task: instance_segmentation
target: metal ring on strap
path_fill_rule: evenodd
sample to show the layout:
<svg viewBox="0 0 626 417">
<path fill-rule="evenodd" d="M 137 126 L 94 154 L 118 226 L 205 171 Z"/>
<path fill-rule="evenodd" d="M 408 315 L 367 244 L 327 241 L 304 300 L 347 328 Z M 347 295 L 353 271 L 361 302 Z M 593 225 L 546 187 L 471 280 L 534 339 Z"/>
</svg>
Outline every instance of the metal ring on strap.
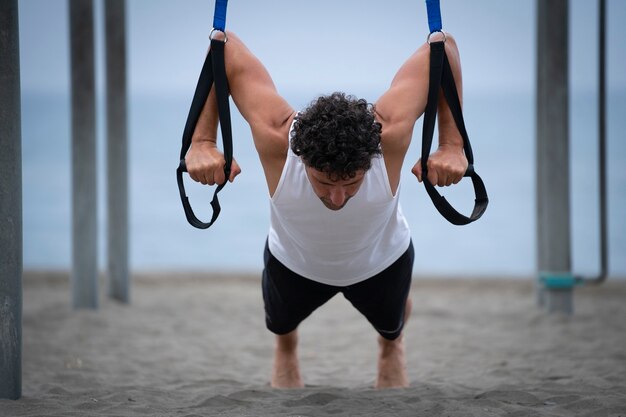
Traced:
<svg viewBox="0 0 626 417">
<path fill-rule="evenodd" d="M 214 40 L 214 33 L 216 32 L 220 32 L 224 34 L 224 38 L 223 42 L 225 43 L 228 41 L 228 37 L 226 32 L 219 29 L 213 28 L 212 29 L 209 35 L 209 38 L 211 41 Z M 220 40 L 218 39 L 217 39 L 218 41 Z"/>
<path fill-rule="evenodd" d="M 430 45 L 431 43 L 431 36 L 436 33 L 441 33 L 443 36 L 443 40 L 441 41 L 445 43 L 447 39 L 446 33 L 442 30 L 436 30 L 432 32 L 431 32 L 428 34 L 426 42 Z"/>
</svg>

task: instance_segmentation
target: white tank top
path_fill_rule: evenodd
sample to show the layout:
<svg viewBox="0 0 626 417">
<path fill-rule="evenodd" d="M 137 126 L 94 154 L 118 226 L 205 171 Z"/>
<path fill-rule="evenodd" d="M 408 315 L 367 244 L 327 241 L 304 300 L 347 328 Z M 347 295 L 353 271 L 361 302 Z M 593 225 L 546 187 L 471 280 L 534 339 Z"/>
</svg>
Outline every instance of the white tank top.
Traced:
<svg viewBox="0 0 626 417">
<path fill-rule="evenodd" d="M 268 241 L 270 252 L 290 270 L 309 279 L 329 285 L 348 286 L 372 277 L 392 264 L 408 249 L 410 242 L 410 231 L 399 204 L 399 187 L 395 197 L 392 193 L 383 157 L 373 157 L 372 163 L 357 194 L 351 198 L 343 208 L 337 211 L 328 209 L 314 192 L 305 171 L 305 166 L 300 157 L 296 156 L 289 147 L 287 158 L 277 187 L 270 201 L 271 220 Z"/>
</svg>

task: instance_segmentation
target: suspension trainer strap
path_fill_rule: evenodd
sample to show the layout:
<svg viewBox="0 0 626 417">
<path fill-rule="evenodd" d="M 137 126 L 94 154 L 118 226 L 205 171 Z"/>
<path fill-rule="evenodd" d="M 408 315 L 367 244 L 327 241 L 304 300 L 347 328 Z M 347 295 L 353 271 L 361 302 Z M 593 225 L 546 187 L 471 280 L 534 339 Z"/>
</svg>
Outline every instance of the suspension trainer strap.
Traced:
<svg viewBox="0 0 626 417">
<path fill-rule="evenodd" d="M 458 225 L 469 224 L 482 216 L 488 206 L 488 197 L 483 181 L 474 170 L 474 160 L 470 142 L 466 131 L 459 98 L 451 68 L 445 52 L 445 42 L 431 42 L 430 47 L 430 70 L 428 99 L 424 115 L 422 139 L 421 160 L 423 182 L 427 192 L 439 213 L 453 224 Z M 440 89 L 442 89 L 458 130 L 463 139 L 464 151 L 469 164 L 464 176 L 471 178 L 475 193 L 475 204 L 472 214 L 468 217 L 455 210 L 427 179 L 427 165 L 433 138 Z"/>
<path fill-rule="evenodd" d="M 430 33 L 437 32 L 442 30 L 442 21 L 440 9 L 440 0 L 426 0 L 427 11 L 428 21 Z"/>
<path fill-rule="evenodd" d="M 215 5 L 213 28 L 220 31 L 225 32 L 226 15 L 227 9 L 227 4 L 228 0 L 216 0 Z"/>
<path fill-rule="evenodd" d="M 207 229 L 215 222 L 221 210 L 217 194 L 224 188 L 230 176 L 233 154 L 232 134 L 229 103 L 229 90 L 225 67 L 224 48 L 226 41 L 212 39 L 210 48 L 201 71 L 185 126 L 183 134 L 179 165 L 176 171 L 177 181 L 181 200 L 187 220 L 193 226 L 200 229 Z M 225 181 L 216 187 L 210 204 L 213 211 L 211 219 L 208 223 L 203 222 L 197 218 L 192 209 L 185 191 L 182 173 L 187 172 L 185 157 L 191 145 L 192 137 L 201 113 L 209 94 L 214 82 L 217 101 L 219 124 L 221 129 L 223 149 L 225 161 Z M 224 31 L 227 0 L 216 0 L 214 19 L 214 30 Z"/>
</svg>

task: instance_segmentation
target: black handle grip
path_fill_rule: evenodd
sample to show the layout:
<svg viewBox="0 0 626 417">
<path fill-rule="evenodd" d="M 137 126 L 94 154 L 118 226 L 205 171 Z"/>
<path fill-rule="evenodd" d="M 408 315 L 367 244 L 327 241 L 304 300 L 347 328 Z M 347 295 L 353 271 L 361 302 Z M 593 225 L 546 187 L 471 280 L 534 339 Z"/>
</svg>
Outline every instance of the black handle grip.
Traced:
<svg viewBox="0 0 626 417">
<path fill-rule="evenodd" d="M 462 214 L 452 207 L 445 197 L 441 196 L 434 186 L 430 183 L 426 177 L 423 178 L 423 183 L 430 198 L 441 215 L 454 225 L 466 225 L 480 218 L 484 213 L 488 204 L 488 196 L 483 182 L 479 175 L 473 169 L 472 165 L 472 173 L 468 175 L 471 179 L 474 187 L 475 199 L 474 209 L 469 217 Z"/>
</svg>

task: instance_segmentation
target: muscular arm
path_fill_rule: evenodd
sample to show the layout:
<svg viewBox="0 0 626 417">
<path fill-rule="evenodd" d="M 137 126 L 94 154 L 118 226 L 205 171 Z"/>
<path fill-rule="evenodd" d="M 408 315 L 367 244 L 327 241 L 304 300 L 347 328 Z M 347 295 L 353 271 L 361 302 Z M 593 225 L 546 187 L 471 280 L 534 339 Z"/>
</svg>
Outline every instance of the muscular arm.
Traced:
<svg viewBox="0 0 626 417">
<path fill-rule="evenodd" d="M 430 50 L 428 45 L 424 44 L 404 63 L 395 76 L 390 87 L 381 97 L 376 104 L 377 117 L 383 126 L 382 137 L 382 145 L 392 190 L 396 190 L 399 183 L 402 164 L 411 140 L 414 125 L 417 119 L 422 116 L 426 106 L 429 83 Z M 451 112 L 443 95 L 440 91 L 438 112 L 439 144 L 437 151 L 432 154 L 428 161 L 428 179 L 433 183 L 441 186 L 456 183 L 461 180 L 467 166 L 467 161 L 463 152 L 463 141 L 457 130 Z M 459 93 L 459 97 L 462 101 L 462 81 L 459 54 L 454 39 L 448 34 L 445 47 Z M 412 171 L 421 182 L 421 161 L 417 161 Z"/>
<path fill-rule="evenodd" d="M 235 34 L 227 32 L 228 39 L 225 46 L 225 57 L 226 69 L 231 95 L 239 111 L 249 124 L 271 193 L 278 182 L 287 153 L 289 124 L 294 114 L 294 110 L 289 105 L 278 93 L 269 74 L 260 61 L 255 57 Z M 215 93 L 213 88 L 201 114 L 192 139 L 192 146 L 186 158 L 188 170 L 192 179 L 210 185 L 224 181 L 224 159 L 222 153 L 217 148 L 216 143 L 218 119 Z M 240 171 L 235 162 L 230 180 L 232 181 Z"/>
</svg>

